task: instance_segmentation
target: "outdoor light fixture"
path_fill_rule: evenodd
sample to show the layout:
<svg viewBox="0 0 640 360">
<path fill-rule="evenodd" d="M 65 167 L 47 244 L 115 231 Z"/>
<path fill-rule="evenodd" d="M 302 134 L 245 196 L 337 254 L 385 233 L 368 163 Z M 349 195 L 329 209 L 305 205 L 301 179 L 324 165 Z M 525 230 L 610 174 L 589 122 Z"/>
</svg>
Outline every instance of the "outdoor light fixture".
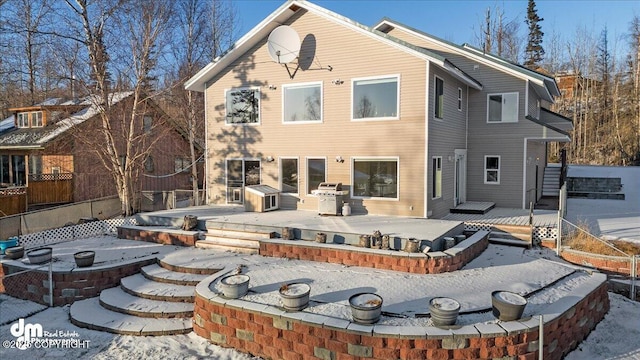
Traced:
<svg viewBox="0 0 640 360">
<path fill-rule="evenodd" d="M 271 156 L 267 156 L 265 159 L 266 162 L 273 162 L 274 160 L 275 159 Z"/>
<path fill-rule="evenodd" d="M 336 156 L 335 160 L 337 161 L 335 162 L 342 163 L 344 162 L 344 160 L 341 156 L 337 155 L 339 156 Z"/>
<path fill-rule="evenodd" d="M 344 83 L 345 82 L 339 79 L 334 79 L 336 80 L 332 80 L 332 84 L 336 85 L 340 85 Z"/>
<path fill-rule="evenodd" d="M 277 88 L 277 86 L 275 85 L 270 85 L 267 87 L 271 90 L 276 90 Z"/>
</svg>

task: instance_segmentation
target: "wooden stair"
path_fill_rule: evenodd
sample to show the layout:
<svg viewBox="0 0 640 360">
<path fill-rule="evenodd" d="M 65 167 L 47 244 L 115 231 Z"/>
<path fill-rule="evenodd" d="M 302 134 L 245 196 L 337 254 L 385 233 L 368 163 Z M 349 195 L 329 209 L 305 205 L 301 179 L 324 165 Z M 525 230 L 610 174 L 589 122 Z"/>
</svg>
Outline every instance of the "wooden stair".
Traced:
<svg viewBox="0 0 640 360">
<path fill-rule="evenodd" d="M 491 227 L 491 232 L 489 236 L 489 242 L 494 243 L 508 245 L 513 245 L 527 247 L 531 247 L 532 245 L 533 231 L 532 226 L 526 225 L 513 225 L 493 224 Z"/>
<path fill-rule="evenodd" d="M 208 228 L 204 240 L 196 241 L 196 247 L 203 248 L 216 249 L 224 251 L 229 251 L 247 254 L 259 254 L 260 240 L 274 238 L 275 236 L 275 232 L 261 232 L 238 230 L 232 230 L 213 228 Z"/>
</svg>

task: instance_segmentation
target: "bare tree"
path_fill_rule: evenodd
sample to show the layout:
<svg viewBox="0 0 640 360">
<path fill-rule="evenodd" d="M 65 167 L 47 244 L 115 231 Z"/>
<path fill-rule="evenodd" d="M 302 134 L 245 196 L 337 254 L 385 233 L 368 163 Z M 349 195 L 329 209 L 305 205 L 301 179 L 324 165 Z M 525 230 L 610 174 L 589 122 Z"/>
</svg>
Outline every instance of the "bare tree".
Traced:
<svg viewBox="0 0 640 360">
<path fill-rule="evenodd" d="M 487 9 L 484 21 L 480 27 L 482 34 L 476 37 L 486 53 L 492 53 L 514 62 L 519 62 L 520 51 L 524 40 L 518 34 L 520 30 L 520 23 L 516 18 L 509 20 L 505 18 L 505 14 L 503 10 L 497 6 Z"/>
<path fill-rule="evenodd" d="M 114 180 L 121 203 L 123 214 L 128 216 L 134 212 L 137 178 L 154 142 L 159 140 L 160 136 L 149 137 L 150 132 L 143 131 L 144 114 L 149 111 L 147 102 L 152 86 L 153 74 L 159 54 L 157 50 L 162 44 L 162 39 L 170 19 L 169 4 L 159 0 L 141 3 L 131 3 L 121 0 L 94 4 L 84 0 L 66 1 L 74 17 L 80 25 L 85 37 L 78 40 L 85 46 L 91 70 L 90 74 L 93 82 L 87 89 L 93 96 L 100 120 L 100 127 L 94 130 L 100 135 L 98 141 L 87 142 Z M 121 40 L 125 39 L 129 46 L 125 52 L 114 43 L 106 43 L 106 32 L 115 28 L 127 29 L 126 33 L 120 32 L 116 35 Z M 130 95 L 126 111 L 113 108 L 114 97 L 121 96 L 125 87 L 129 89 Z M 117 86 L 113 87 L 110 68 L 117 72 Z"/>
</svg>

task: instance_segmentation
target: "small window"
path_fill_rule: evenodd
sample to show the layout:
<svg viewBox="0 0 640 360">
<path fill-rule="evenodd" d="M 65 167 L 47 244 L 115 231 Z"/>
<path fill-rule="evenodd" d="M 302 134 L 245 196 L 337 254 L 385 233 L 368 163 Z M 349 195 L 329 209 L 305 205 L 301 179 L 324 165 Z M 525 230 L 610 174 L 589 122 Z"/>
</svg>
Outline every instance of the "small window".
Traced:
<svg viewBox="0 0 640 360">
<path fill-rule="evenodd" d="M 17 127 L 20 128 L 28 128 L 29 126 L 29 113 L 18 113 L 17 116 Z"/>
<path fill-rule="evenodd" d="M 31 126 L 34 127 L 42 127 L 43 125 L 43 115 L 42 111 L 38 111 L 36 112 L 32 112 L 31 115 Z"/>
<path fill-rule="evenodd" d="M 444 80 L 438 77 L 435 77 L 435 98 L 434 105 L 435 109 L 434 114 L 436 118 L 441 119 L 443 118 L 444 110 Z"/>
<path fill-rule="evenodd" d="M 489 156 L 485 156 L 484 161 L 484 184 L 500 184 L 500 156 L 490 155 Z"/>
<path fill-rule="evenodd" d="M 38 175 L 43 173 L 42 164 L 42 156 L 38 155 L 31 155 L 28 157 L 29 167 L 29 171 L 30 175 Z"/>
<path fill-rule="evenodd" d="M 190 163 L 188 158 L 183 157 L 177 157 L 175 158 L 174 167 L 174 172 L 178 173 L 181 172 L 188 172 L 189 167 Z"/>
<path fill-rule="evenodd" d="M 153 158 L 150 154 L 149 156 L 147 156 L 145 160 L 144 165 L 145 172 L 146 172 L 150 173 L 154 171 L 154 163 Z"/>
<path fill-rule="evenodd" d="M 352 181 L 354 185 L 353 192 L 353 197 L 358 198 L 381 198 L 398 199 L 398 158 L 390 158 L 388 159 L 353 159 Z"/>
<path fill-rule="evenodd" d="M 298 194 L 298 159 L 296 158 L 280 158 L 281 176 L 281 189 L 282 193 Z"/>
<path fill-rule="evenodd" d="M 322 121 L 322 83 L 283 85 L 283 123 L 308 122 L 318 122 Z"/>
<path fill-rule="evenodd" d="M 434 199 L 442 197 L 442 157 L 433 157 L 432 160 L 432 198 Z"/>
<path fill-rule="evenodd" d="M 352 119 L 356 120 L 377 119 L 398 119 L 399 110 L 399 76 L 390 76 L 386 77 L 361 79 L 354 79 L 352 83 Z"/>
<path fill-rule="evenodd" d="M 308 158 L 307 161 L 307 181 L 308 185 L 307 189 L 307 193 L 310 194 L 312 190 L 318 189 L 319 184 L 326 181 L 326 158 Z"/>
<path fill-rule="evenodd" d="M 120 155 L 118 158 L 120 167 L 123 171 L 125 170 L 126 162 L 126 156 L 124 155 Z"/>
<path fill-rule="evenodd" d="M 518 92 L 514 93 L 494 94 L 488 94 L 487 99 L 487 122 L 518 122 Z"/>
<path fill-rule="evenodd" d="M 226 124 L 258 124 L 260 121 L 260 89 L 244 88 L 228 89 L 225 94 L 226 100 Z"/>
<path fill-rule="evenodd" d="M 61 172 L 61 168 L 57 166 L 55 166 L 51 168 L 51 173 L 55 175 L 59 175 Z"/>
<path fill-rule="evenodd" d="M 143 119 L 143 131 L 146 133 L 152 132 L 151 131 L 153 124 L 153 118 L 150 116 L 144 116 Z"/>
<path fill-rule="evenodd" d="M 462 111 L 462 89 L 460 88 L 458 88 L 458 94 L 457 105 L 457 109 L 460 111 Z"/>
</svg>

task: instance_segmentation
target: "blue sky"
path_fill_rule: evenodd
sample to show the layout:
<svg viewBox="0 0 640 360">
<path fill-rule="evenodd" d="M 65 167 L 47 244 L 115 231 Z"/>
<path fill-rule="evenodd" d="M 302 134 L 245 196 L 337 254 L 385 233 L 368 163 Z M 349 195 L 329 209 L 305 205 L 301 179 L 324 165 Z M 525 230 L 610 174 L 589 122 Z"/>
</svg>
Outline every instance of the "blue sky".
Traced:
<svg viewBox="0 0 640 360">
<path fill-rule="evenodd" d="M 528 0 L 483 1 L 485 0 L 395 0 L 317 0 L 311 2 L 368 26 L 372 25 L 385 16 L 444 39 L 460 44 L 466 42 L 477 45 L 476 38 L 487 8 L 498 6 L 504 9 L 506 20 L 516 18 L 522 20 L 521 31 L 526 34 L 525 18 Z M 572 38 L 578 27 L 584 27 L 595 35 L 599 35 L 606 24 L 611 44 L 625 33 L 634 14 L 640 16 L 640 0 L 537 0 L 538 15 L 545 19 L 540 23 L 546 36 L 555 32 L 565 40 Z M 240 25 L 239 36 L 245 34 L 284 2 L 268 0 L 235 0 Z"/>
</svg>

